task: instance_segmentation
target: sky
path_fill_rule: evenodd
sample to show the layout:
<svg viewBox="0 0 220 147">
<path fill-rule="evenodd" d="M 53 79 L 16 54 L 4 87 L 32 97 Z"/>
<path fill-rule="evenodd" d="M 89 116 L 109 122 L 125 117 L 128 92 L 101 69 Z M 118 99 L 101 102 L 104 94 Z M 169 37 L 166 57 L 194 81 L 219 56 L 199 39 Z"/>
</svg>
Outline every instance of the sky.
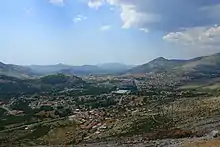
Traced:
<svg viewBox="0 0 220 147">
<path fill-rule="evenodd" d="M 2 0 L 0 7 L 0 62 L 23 65 L 40 64 L 44 65 L 61 63 L 73 65 L 96 64 L 111 62 L 118 62 L 128 64 L 142 64 L 160 56 L 170 59 L 186 59 L 220 52 L 220 0 L 18 0 Z"/>
</svg>

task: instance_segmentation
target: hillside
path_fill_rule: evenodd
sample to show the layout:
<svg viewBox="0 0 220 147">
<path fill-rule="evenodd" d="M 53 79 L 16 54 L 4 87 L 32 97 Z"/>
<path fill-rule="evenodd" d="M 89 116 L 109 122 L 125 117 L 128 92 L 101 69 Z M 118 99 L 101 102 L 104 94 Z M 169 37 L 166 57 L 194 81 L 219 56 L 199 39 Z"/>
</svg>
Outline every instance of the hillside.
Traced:
<svg viewBox="0 0 220 147">
<path fill-rule="evenodd" d="M 6 99 L 19 96 L 19 95 L 26 94 L 32 94 L 40 91 L 40 86 L 36 86 L 34 83 L 34 80 L 29 79 L 29 80 L 20 79 L 20 78 L 11 77 L 3 75 L 0 75 L 0 99 Z"/>
<path fill-rule="evenodd" d="M 79 86 L 85 84 L 85 82 L 80 78 L 76 76 L 72 75 L 70 76 L 62 74 L 53 74 L 55 75 L 50 75 L 40 78 L 39 81 L 40 84 L 44 84 L 54 86 L 64 87 L 68 87 Z"/>
<path fill-rule="evenodd" d="M 37 79 L 21 79 L 13 77 L 6 76 L 4 75 L 0 76 L 0 99 L 5 99 L 13 97 L 16 97 L 25 94 L 29 94 L 31 95 L 35 93 L 48 92 L 49 92 L 52 90 L 63 90 L 66 88 L 75 88 L 84 86 L 86 83 L 81 78 L 71 75 L 73 76 L 69 76 L 61 74 L 54 74 L 56 75 L 51 75 L 47 76 Z"/>
<path fill-rule="evenodd" d="M 176 74 L 185 75 L 189 76 L 193 78 L 204 78 L 204 77 L 208 78 L 213 77 L 217 77 L 220 73 L 220 54 L 218 53 L 219 54 L 215 54 L 208 56 L 199 57 L 188 60 L 169 60 L 161 57 L 154 60 L 146 64 L 141 65 L 131 69 L 126 72 L 126 74 L 146 74 L 153 73 L 151 74 L 160 73 L 165 73 Z"/>
<path fill-rule="evenodd" d="M 149 73 L 155 73 L 167 71 L 171 70 L 176 67 L 182 65 L 188 61 L 182 60 L 169 60 L 162 57 L 158 57 L 160 58 L 157 58 L 153 60 L 148 63 L 135 67 L 127 71 L 127 74 L 132 74 Z"/>
<path fill-rule="evenodd" d="M 130 65 L 126 65 L 121 63 L 104 63 L 106 64 L 102 64 L 98 65 L 99 69 L 100 67 L 101 69 L 106 71 L 107 73 L 107 71 L 111 73 L 112 72 L 113 74 L 113 72 L 117 73 L 118 72 L 122 72 L 130 69 L 134 67 L 135 66 Z"/>
<path fill-rule="evenodd" d="M 4 75 L 20 78 L 30 78 L 37 75 L 34 70 L 31 69 L 27 67 L 20 66 L 11 64 L 5 64 L 1 62 L 0 63 L 0 75 Z"/>
<path fill-rule="evenodd" d="M 179 66 L 177 66 L 173 69 L 189 73 L 212 74 L 219 74 L 220 72 L 220 54 L 218 53 L 219 54 L 215 54 L 208 56 L 207 56 L 196 58 L 189 60 L 184 64 Z"/>
</svg>

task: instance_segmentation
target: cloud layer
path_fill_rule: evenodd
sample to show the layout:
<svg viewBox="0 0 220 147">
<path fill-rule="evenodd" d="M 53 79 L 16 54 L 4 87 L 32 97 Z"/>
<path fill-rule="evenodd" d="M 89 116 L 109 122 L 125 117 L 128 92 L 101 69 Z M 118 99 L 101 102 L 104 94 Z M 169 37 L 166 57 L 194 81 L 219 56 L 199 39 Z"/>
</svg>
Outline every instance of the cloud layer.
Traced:
<svg viewBox="0 0 220 147">
<path fill-rule="evenodd" d="M 206 47 L 215 47 L 216 45 L 220 45 L 220 26 L 216 25 L 215 25 L 211 27 L 199 27 L 189 28 L 182 31 L 174 32 L 169 33 L 162 38 L 166 41 L 175 43 L 180 44 L 186 46 Z"/>
<path fill-rule="evenodd" d="M 105 0 L 91 0 L 88 2 L 88 6 L 92 8 L 98 9 L 99 7 L 103 5 L 104 1 Z"/>
<path fill-rule="evenodd" d="M 216 5 L 220 4 L 220 0 L 208 0 L 210 1 L 204 0 L 163 0 L 88 0 L 88 6 L 94 8 L 98 9 L 100 7 L 104 5 L 109 5 L 113 6 L 121 10 L 120 16 L 123 23 L 122 28 L 128 29 L 132 27 L 134 28 L 152 30 L 160 30 L 169 32 L 170 31 L 175 31 L 181 28 L 197 27 L 202 26 L 211 25 L 220 23 L 220 19 L 219 19 L 218 15 L 213 15 L 214 14 L 220 14 L 220 7 L 216 7 Z M 214 13 L 212 7 L 215 7 Z"/>
</svg>

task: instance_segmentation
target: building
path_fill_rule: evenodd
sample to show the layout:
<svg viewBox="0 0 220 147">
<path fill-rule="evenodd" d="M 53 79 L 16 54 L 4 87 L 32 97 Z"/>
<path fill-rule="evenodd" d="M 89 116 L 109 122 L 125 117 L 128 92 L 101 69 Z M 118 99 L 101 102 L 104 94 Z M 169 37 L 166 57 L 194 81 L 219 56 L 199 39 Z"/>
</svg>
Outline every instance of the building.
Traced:
<svg viewBox="0 0 220 147">
<path fill-rule="evenodd" d="M 131 91 L 129 90 L 120 90 L 116 91 L 113 91 L 112 94 L 122 95 L 129 94 L 130 94 Z"/>
</svg>

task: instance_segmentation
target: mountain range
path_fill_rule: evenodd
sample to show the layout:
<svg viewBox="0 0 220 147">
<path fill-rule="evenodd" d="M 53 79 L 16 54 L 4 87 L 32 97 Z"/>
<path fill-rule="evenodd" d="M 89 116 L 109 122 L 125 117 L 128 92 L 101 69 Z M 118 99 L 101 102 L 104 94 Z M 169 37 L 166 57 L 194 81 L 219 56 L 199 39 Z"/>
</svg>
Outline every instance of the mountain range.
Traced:
<svg viewBox="0 0 220 147">
<path fill-rule="evenodd" d="M 79 75 L 79 76 L 83 75 L 96 74 L 94 75 L 101 74 L 112 74 L 122 72 L 124 72 L 133 67 L 133 66 L 126 65 L 121 63 L 105 63 L 107 64 L 94 65 L 90 65 L 74 66 L 62 64 L 50 65 L 34 65 L 26 66 L 32 70 L 37 72 L 38 74 L 45 75 L 58 73 L 69 74 Z"/>
<path fill-rule="evenodd" d="M 93 75 L 102 74 L 110 74 L 121 73 L 127 71 L 127 70 L 132 68 L 134 66 L 131 66 L 119 63 L 110 63 L 95 65 L 89 65 L 75 66 L 63 64 L 49 65 L 36 65 L 22 66 L 10 64 L 5 64 L 1 62 L 0 63 L 0 75 L 5 75 L 18 78 L 31 78 L 39 76 L 45 76 L 53 74 L 61 73 L 65 74 L 76 75 L 80 76 L 84 75 L 88 75 L 93 74 Z"/>
<path fill-rule="evenodd" d="M 166 59 L 162 57 L 157 58 L 145 64 L 137 66 L 132 66 L 126 65 L 119 63 L 109 63 L 97 65 L 92 65 L 74 66 L 62 64 L 50 65 L 38 65 L 22 66 L 10 64 L 5 64 L 0 62 L 0 75 L 5 75 L 15 77 L 23 78 L 27 78 L 39 76 L 43 76 L 60 73 L 80 76 L 94 74 L 92 75 L 103 74 L 144 74 L 167 73 L 187 75 L 195 76 L 193 77 L 202 76 L 218 76 L 220 73 L 220 53 L 211 55 L 199 57 L 187 60 L 182 60 Z"/>
</svg>

